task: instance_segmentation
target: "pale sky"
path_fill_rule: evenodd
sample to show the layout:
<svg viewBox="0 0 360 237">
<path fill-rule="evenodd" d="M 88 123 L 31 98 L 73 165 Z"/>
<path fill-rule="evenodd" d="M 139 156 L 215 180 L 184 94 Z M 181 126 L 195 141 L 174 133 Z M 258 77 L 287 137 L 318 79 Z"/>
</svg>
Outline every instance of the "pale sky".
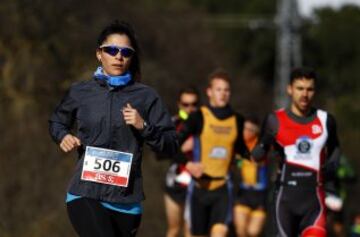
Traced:
<svg viewBox="0 0 360 237">
<path fill-rule="evenodd" d="M 360 8 L 360 0 L 298 0 L 298 4 L 300 13 L 305 16 L 310 16 L 312 12 L 313 8 L 319 7 L 330 6 L 334 8 L 338 8 L 347 3 L 352 3 L 358 5 Z"/>
</svg>

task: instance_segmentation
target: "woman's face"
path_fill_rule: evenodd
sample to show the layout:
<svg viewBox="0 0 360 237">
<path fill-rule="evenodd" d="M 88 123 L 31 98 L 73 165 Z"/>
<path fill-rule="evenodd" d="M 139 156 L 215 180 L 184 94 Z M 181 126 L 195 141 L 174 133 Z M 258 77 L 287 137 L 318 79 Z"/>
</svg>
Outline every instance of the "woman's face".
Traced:
<svg viewBox="0 0 360 237">
<path fill-rule="evenodd" d="M 254 123 L 249 121 L 245 121 L 243 131 L 243 136 L 245 141 L 250 141 L 254 139 L 258 136 L 259 132 L 259 128 L 257 124 Z"/>
<path fill-rule="evenodd" d="M 131 61 L 131 56 L 127 55 L 127 53 L 120 53 L 123 51 L 116 50 L 116 48 L 121 49 L 132 49 L 129 37 L 125 34 L 116 34 L 118 33 L 109 35 L 96 52 L 97 59 L 101 62 L 103 69 L 104 74 L 111 76 L 116 76 L 121 75 L 128 71 Z M 110 45 L 113 48 L 105 48 Z M 116 55 L 113 54 L 115 48 Z"/>
</svg>

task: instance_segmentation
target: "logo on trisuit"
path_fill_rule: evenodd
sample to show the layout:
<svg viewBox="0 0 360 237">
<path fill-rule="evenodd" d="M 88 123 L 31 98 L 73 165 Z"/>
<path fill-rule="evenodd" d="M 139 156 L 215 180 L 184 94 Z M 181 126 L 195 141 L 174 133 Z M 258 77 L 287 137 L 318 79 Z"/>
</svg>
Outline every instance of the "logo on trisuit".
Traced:
<svg viewBox="0 0 360 237">
<path fill-rule="evenodd" d="M 304 154 L 309 154 L 312 146 L 312 141 L 309 137 L 305 136 L 301 137 L 296 141 L 297 153 Z"/>
<path fill-rule="evenodd" d="M 322 129 L 321 126 L 320 126 L 316 124 L 315 124 L 311 126 L 312 130 L 313 135 L 314 134 L 318 134 L 322 133 Z"/>
</svg>

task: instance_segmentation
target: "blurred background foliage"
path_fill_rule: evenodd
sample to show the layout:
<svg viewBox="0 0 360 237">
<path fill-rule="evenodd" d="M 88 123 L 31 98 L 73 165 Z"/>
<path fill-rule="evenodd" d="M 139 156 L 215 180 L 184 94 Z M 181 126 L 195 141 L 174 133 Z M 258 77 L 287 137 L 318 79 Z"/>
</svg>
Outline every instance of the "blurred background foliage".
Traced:
<svg viewBox="0 0 360 237">
<path fill-rule="evenodd" d="M 95 57 L 96 37 L 103 26 L 114 19 L 122 19 L 131 22 L 136 30 L 142 47 L 142 80 L 160 93 L 172 113 L 176 112 L 174 96 L 182 86 L 195 85 L 203 92 L 206 85 L 206 77 L 215 67 L 223 67 L 233 75 L 232 103 L 234 108 L 243 114 L 254 113 L 261 117 L 273 109 L 273 88 L 276 53 L 275 49 L 276 33 L 274 22 L 276 0 L 229 0 L 225 1 L 207 0 L 148 0 L 126 1 L 104 0 L 100 1 L 90 0 L 86 1 L 2 0 L 0 6 L 0 165 L 2 169 L 0 183 L 0 237 L 20 236 L 39 237 L 75 236 L 67 218 L 64 202 L 65 190 L 75 162 L 75 154 L 63 155 L 49 137 L 47 121 L 52 111 L 70 85 L 76 81 L 90 79 L 97 65 Z M 349 5 L 337 10 L 326 8 L 318 9 L 312 18 L 304 19 L 301 31 L 304 65 L 315 67 L 319 73 L 317 104 L 331 112 L 337 118 L 339 135 L 344 152 L 358 172 L 360 165 L 358 157 L 360 107 L 359 103 L 360 45 L 360 8 Z M 147 199 L 144 204 L 145 212 L 139 236 L 164 236 L 166 226 L 162 201 L 162 188 L 165 170 L 169 163 L 156 161 L 153 153 L 147 151 L 144 156 L 144 171 Z M 350 187 L 351 193 L 347 206 L 354 212 L 358 206 L 356 202 L 360 197 L 358 184 Z M 250 19 L 261 19 L 254 22 Z"/>
</svg>

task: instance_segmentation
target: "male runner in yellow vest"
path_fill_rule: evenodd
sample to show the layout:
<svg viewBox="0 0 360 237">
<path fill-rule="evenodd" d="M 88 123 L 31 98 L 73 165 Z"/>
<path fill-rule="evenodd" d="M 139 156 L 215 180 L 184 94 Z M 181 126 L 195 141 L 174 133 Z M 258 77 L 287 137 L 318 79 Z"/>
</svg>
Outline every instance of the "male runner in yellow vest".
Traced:
<svg viewBox="0 0 360 237">
<path fill-rule="evenodd" d="M 207 105 L 201 107 L 199 111 L 193 113 L 185 123 L 179 134 L 180 143 L 183 143 L 189 135 L 193 135 L 194 139 L 194 147 L 193 152 L 194 160 L 186 163 L 187 170 L 191 173 L 193 180 L 189 187 L 187 200 L 188 216 L 187 215 L 192 235 L 197 236 L 226 237 L 228 229 L 228 225 L 231 220 L 232 205 L 231 200 L 232 196 L 230 183 L 228 181 L 228 174 L 230 167 L 234 160 L 234 154 L 239 153 L 243 156 L 248 156 L 248 152 L 243 139 L 243 125 L 244 121 L 243 117 L 233 111 L 229 105 L 230 93 L 230 78 L 227 72 L 220 70 L 210 73 L 208 85 L 206 92 L 209 100 Z"/>
</svg>

